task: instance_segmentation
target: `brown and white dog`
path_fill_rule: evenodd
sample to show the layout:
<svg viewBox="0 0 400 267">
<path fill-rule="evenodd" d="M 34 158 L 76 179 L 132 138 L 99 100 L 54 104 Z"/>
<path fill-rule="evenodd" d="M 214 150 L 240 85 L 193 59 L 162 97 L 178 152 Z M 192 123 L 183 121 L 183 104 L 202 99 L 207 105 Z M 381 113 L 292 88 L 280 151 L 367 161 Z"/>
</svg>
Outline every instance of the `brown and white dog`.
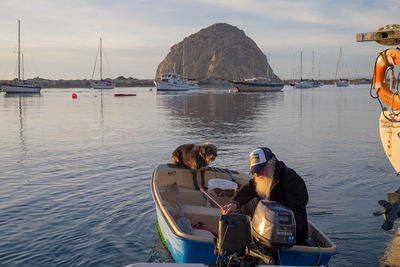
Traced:
<svg viewBox="0 0 400 267">
<path fill-rule="evenodd" d="M 202 187 L 205 188 L 204 181 L 205 170 L 209 162 L 214 161 L 217 156 L 217 147 L 210 143 L 205 143 L 203 144 L 184 144 L 179 146 L 173 151 L 172 156 L 172 160 L 175 165 L 182 167 L 191 169 L 192 174 L 193 178 L 193 182 L 196 189 L 199 190 L 197 179 L 197 170 L 201 169 L 201 177 Z"/>
</svg>

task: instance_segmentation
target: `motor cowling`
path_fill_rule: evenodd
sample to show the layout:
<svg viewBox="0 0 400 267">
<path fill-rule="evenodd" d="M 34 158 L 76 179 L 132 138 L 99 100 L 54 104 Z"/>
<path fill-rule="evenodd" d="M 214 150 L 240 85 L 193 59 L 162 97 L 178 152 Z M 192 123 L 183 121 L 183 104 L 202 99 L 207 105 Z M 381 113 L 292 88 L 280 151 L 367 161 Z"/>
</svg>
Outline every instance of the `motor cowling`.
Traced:
<svg viewBox="0 0 400 267">
<path fill-rule="evenodd" d="M 236 253 L 239 255 L 245 255 L 248 244 L 252 243 L 251 230 L 251 221 L 250 217 L 242 214 L 228 214 L 224 215 L 221 215 L 219 222 L 218 233 L 218 237 L 217 246 L 218 254 L 222 256 L 228 256 Z"/>
<path fill-rule="evenodd" d="M 286 207 L 274 201 L 261 200 L 258 204 L 254 213 L 251 225 L 251 232 L 254 239 L 264 245 L 271 248 L 283 248 L 292 247 L 296 242 L 296 224 L 294 215 L 292 211 Z"/>
</svg>

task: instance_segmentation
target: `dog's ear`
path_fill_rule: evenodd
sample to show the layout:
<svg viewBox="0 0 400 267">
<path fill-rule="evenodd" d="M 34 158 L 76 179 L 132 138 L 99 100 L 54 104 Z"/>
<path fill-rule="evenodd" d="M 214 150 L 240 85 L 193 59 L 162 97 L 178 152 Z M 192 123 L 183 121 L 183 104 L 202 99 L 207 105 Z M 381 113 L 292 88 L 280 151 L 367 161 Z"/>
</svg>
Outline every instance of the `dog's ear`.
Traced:
<svg viewBox="0 0 400 267">
<path fill-rule="evenodd" d="M 203 144 L 204 145 L 200 145 L 199 148 L 199 153 L 202 158 L 206 158 L 207 154 L 207 145 Z"/>
</svg>

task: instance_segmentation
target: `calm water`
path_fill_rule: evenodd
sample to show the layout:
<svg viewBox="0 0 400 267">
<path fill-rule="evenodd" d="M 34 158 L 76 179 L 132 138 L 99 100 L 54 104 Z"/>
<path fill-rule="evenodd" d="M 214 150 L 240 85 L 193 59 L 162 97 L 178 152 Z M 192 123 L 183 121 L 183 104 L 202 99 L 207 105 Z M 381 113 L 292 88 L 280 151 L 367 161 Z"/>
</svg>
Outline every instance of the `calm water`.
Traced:
<svg viewBox="0 0 400 267">
<path fill-rule="evenodd" d="M 344 88 L 324 87 L 302 90 L 285 87 L 282 92 L 262 94 L 258 93 L 238 94 L 225 89 L 213 89 L 156 95 L 150 88 L 122 88 L 104 92 L 85 89 L 46 89 L 38 96 L 10 96 L 0 92 L 0 266 L 119 266 L 139 262 L 172 262 L 170 256 L 159 240 L 156 225 L 156 214 L 150 191 L 151 174 L 156 164 L 170 161 L 171 152 L 181 143 L 213 141 L 219 148 L 219 156 L 213 165 L 248 172 L 248 153 L 258 146 L 269 146 L 281 160 L 294 169 L 303 177 L 308 187 L 310 199 L 308 207 L 309 218 L 331 238 L 338 248 L 339 254 L 331 259 L 330 266 L 379 266 L 385 259 L 389 262 L 400 255 L 400 242 L 395 230 L 385 234 L 380 228 L 384 218 L 372 216 L 372 211 L 380 209 L 376 201 L 386 198 L 386 192 L 396 190 L 400 183 L 381 146 L 378 127 L 379 110 L 378 103 L 369 96 L 369 85 Z M 116 92 L 138 93 L 136 97 L 113 97 Z M 71 93 L 77 93 L 78 99 L 71 99 Z"/>
</svg>

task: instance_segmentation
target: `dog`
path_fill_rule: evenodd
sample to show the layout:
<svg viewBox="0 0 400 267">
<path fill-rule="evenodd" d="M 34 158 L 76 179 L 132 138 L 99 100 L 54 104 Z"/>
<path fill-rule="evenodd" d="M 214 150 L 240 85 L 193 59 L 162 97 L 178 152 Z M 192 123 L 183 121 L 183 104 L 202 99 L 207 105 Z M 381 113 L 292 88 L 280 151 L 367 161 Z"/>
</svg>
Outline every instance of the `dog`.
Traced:
<svg viewBox="0 0 400 267">
<path fill-rule="evenodd" d="M 183 144 L 179 146 L 173 151 L 172 156 L 172 160 L 175 165 L 186 168 L 191 169 L 193 181 L 194 186 L 197 191 L 199 188 L 197 181 L 197 170 L 201 170 L 201 179 L 202 187 L 206 189 L 208 188 L 204 185 L 205 181 L 204 180 L 205 170 L 209 163 L 215 160 L 217 156 L 217 147 L 210 143 L 206 143 L 202 144 Z"/>
</svg>

